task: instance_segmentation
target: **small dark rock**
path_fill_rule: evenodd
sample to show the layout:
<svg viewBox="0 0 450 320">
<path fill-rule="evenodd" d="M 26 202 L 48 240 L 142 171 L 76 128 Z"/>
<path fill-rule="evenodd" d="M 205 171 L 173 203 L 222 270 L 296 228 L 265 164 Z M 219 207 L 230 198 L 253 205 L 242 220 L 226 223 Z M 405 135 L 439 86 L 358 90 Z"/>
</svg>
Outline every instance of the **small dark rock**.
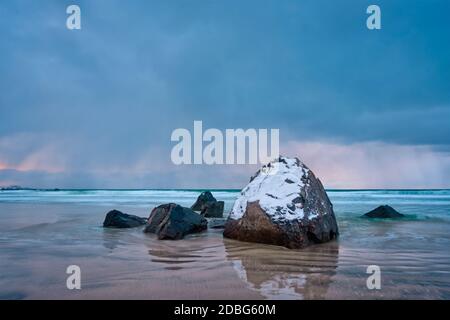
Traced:
<svg viewBox="0 0 450 320">
<path fill-rule="evenodd" d="M 130 228 L 137 227 L 143 225 L 147 222 L 147 219 L 136 216 L 123 213 L 117 210 L 113 210 L 108 212 L 103 223 L 103 227 L 124 228 Z"/>
<path fill-rule="evenodd" d="M 214 202 L 209 202 L 204 205 L 201 212 L 202 215 L 207 218 L 221 218 L 223 217 L 224 207 L 224 201 L 218 201 Z"/>
<path fill-rule="evenodd" d="M 210 218 L 212 219 L 208 219 L 208 228 L 213 229 L 223 229 L 227 220 L 226 218 Z"/>
<path fill-rule="evenodd" d="M 224 201 L 217 201 L 209 190 L 200 194 L 197 200 L 191 207 L 192 210 L 201 212 L 201 215 L 208 218 L 222 218 L 224 209 Z"/>
<path fill-rule="evenodd" d="M 206 229 L 208 224 L 207 220 L 197 213 L 188 208 L 185 208 L 173 203 L 161 205 L 153 209 L 151 213 L 146 226 L 143 232 L 150 233 L 155 233 L 160 240 L 175 240 L 182 239 L 185 235 L 202 231 Z"/>
<path fill-rule="evenodd" d="M 209 202 L 217 202 L 217 201 L 209 190 L 205 192 L 201 193 L 194 204 L 191 206 L 191 210 L 198 211 L 202 211 L 204 205 L 205 205 Z"/>
<path fill-rule="evenodd" d="M 363 217 L 374 218 L 400 218 L 405 216 L 394 209 L 387 205 L 383 205 L 385 206 L 380 206 L 377 208 L 363 215 Z"/>
</svg>

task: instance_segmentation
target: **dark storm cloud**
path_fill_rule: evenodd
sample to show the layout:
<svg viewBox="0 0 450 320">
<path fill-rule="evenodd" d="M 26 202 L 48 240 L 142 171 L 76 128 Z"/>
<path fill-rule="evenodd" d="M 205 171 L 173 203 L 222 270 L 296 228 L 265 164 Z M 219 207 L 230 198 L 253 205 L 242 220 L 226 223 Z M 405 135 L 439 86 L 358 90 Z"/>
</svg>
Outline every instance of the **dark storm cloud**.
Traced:
<svg viewBox="0 0 450 320">
<path fill-rule="evenodd" d="M 121 1 L 103 0 L 81 1 L 19 1 L 3 1 L 0 5 L 0 27 L 2 38 L 0 45 L 0 136 L 4 144 L 21 136 L 35 135 L 34 147 L 63 146 L 57 150 L 67 156 L 56 165 L 65 172 L 61 181 L 70 186 L 74 171 L 95 176 L 99 168 L 136 168 L 136 162 L 149 161 L 163 167 L 170 167 L 170 135 L 173 129 L 181 127 L 191 128 L 194 120 L 203 120 L 206 127 L 227 128 L 281 128 L 282 144 L 292 140 L 333 141 L 343 144 L 377 141 L 392 144 L 425 145 L 447 150 L 450 143 L 450 52 L 448 15 L 450 4 L 445 0 L 414 3 L 407 1 L 376 1 L 382 7 L 382 31 L 369 31 L 365 26 L 367 1 Z M 16 169 L 45 162 L 41 151 L 37 160 L 19 148 L 7 153 L 0 154 L 0 168 Z M 74 2 L 82 8 L 82 31 L 70 31 L 65 28 L 66 7 Z M 59 152 L 52 148 L 47 160 L 51 163 Z M 163 177 L 155 177 L 146 183 L 159 183 Z M 152 165 L 146 165 L 142 170 L 151 170 Z M 92 185 L 92 177 L 85 182 Z"/>
</svg>

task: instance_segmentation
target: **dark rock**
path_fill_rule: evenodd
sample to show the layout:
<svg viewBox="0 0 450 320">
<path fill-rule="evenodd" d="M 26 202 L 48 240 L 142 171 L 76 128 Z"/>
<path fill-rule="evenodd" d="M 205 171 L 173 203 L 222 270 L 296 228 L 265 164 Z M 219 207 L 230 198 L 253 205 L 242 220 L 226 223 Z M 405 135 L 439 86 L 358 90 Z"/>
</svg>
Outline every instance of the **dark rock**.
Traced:
<svg viewBox="0 0 450 320">
<path fill-rule="evenodd" d="M 203 207 L 201 213 L 204 216 L 208 218 L 221 218 L 223 217 L 224 207 L 224 201 L 218 201 L 214 202 L 207 202 Z"/>
<path fill-rule="evenodd" d="M 150 233 L 155 233 L 160 240 L 175 240 L 182 239 L 185 235 L 202 231 L 206 229 L 208 223 L 206 219 L 197 213 L 188 208 L 185 208 L 173 203 L 161 205 L 153 209 L 151 213 L 146 226 L 143 232 Z"/>
<path fill-rule="evenodd" d="M 123 213 L 117 210 L 113 210 L 108 212 L 103 223 L 103 227 L 126 228 L 130 228 L 137 227 L 143 225 L 147 222 L 147 219 L 136 216 Z"/>
<path fill-rule="evenodd" d="M 225 226 L 225 222 L 226 224 L 227 219 L 223 218 L 212 218 L 208 219 L 208 228 L 213 229 L 223 229 Z"/>
<path fill-rule="evenodd" d="M 251 182 L 244 188 L 236 201 L 225 226 L 224 237 L 243 241 L 263 243 L 284 246 L 290 248 L 302 248 L 312 244 L 325 242 L 335 239 L 338 235 L 338 227 L 332 205 L 319 179 L 298 159 L 281 157 L 261 169 L 251 178 Z"/>
<path fill-rule="evenodd" d="M 195 211 L 200 211 L 202 215 L 208 218 L 222 218 L 224 209 L 224 201 L 217 201 L 209 190 L 200 194 L 195 203 L 190 208 Z"/>
<path fill-rule="evenodd" d="M 202 211 L 203 208 L 206 203 L 211 202 L 217 202 L 217 201 L 214 197 L 210 191 L 206 191 L 202 193 L 201 193 L 194 204 L 191 206 L 191 210 L 198 211 Z"/>
<path fill-rule="evenodd" d="M 399 218 L 404 217 L 404 215 L 398 212 L 393 208 L 387 205 L 383 205 L 385 206 L 380 206 L 377 208 L 363 215 L 363 217 L 372 218 Z"/>
</svg>

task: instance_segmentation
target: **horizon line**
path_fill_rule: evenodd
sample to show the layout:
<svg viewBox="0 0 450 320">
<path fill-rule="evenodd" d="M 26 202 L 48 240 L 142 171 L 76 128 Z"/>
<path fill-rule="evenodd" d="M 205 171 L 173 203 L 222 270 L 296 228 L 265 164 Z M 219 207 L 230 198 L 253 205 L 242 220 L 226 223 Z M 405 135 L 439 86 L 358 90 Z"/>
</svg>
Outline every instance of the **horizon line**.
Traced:
<svg viewBox="0 0 450 320">
<path fill-rule="evenodd" d="M 109 191 L 230 191 L 237 192 L 243 189 L 231 188 L 56 188 L 58 187 L 52 188 L 26 187 L 6 186 L 8 187 L 0 187 L 0 191 L 23 191 L 27 190 L 34 191 L 55 191 L 53 192 L 62 191 L 102 191 L 100 190 Z M 446 188 L 325 188 L 326 191 L 450 191 L 450 187 Z"/>
</svg>

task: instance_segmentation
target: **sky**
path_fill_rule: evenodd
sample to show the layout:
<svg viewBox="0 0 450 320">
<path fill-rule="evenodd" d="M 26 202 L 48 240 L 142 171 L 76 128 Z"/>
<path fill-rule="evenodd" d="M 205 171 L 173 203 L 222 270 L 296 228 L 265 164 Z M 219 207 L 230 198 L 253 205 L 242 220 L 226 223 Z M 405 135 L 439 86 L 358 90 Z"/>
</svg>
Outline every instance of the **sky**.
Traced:
<svg viewBox="0 0 450 320">
<path fill-rule="evenodd" d="M 170 159 L 172 131 L 178 128 L 192 129 L 194 120 L 201 120 L 205 128 L 231 129 L 238 128 L 276 128 L 280 130 L 281 154 L 300 157 L 329 188 L 450 188 L 450 2 L 446 0 L 413 1 L 407 0 L 372 1 L 356 0 L 329 1 L 315 0 L 254 1 L 120 0 L 7 0 L 0 3 L 0 186 L 14 185 L 50 188 L 243 188 L 257 167 L 249 165 L 174 165 Z M 382 30 L 370 30 L 366 28 L 367 6 L 377 4 L 381 7 Z M 81 7 L 82 30 L 68 30 L 66 8 L 73 3 Z"/>
</svg>

